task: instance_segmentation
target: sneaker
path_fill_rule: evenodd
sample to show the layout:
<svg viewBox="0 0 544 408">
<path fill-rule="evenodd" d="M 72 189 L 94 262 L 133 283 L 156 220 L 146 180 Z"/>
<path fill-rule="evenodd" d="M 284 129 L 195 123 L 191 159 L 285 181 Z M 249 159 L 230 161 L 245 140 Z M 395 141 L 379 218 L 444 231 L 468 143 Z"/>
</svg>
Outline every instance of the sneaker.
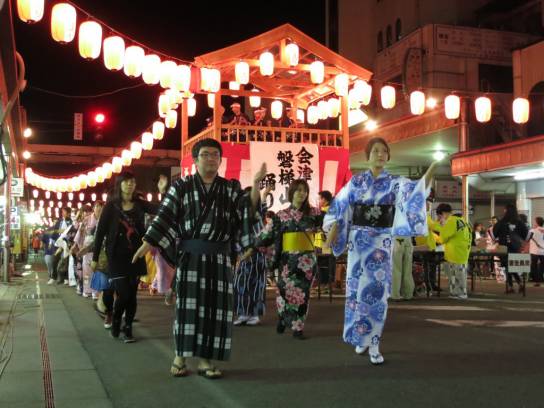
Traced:
<svg viewBox="0 0 544 408">
<path fill-rule="evenodd" d="M 105 315 L 104 322 L 104 328 L 107 329 L 111 329 L 112 325 L 112 317 L 111 313 L 109 313 Z"/>
<path fill-rule="evenodd" d="M 368 347 L 358 346 L 356 346 L 355 350 L 356 354 L 361 355 L 363 355 L 366 351 Z"/>
<path fill-rule="evenodd" d="M 92 300 L 96 300 L 94 301 L 98 300 L 98 296 L 93 293 L 91 296 L 92 296 Z"/>
<path fill-rule="evenodd" d="M 381 353 L 378 353 L 374 354 L 369 354 L 371 364 L 375 365 L 379 365 L 383 364 L 385 360 L 384 359 L 383 355 Z"/>
<path fill-rule="evenodd" d="M 85 298 L 87 298 L 91 297 L 91 294 L 85 293 L 84 292 L 82 296 Z"/>
<path fill-rule="evenodd" d="M 136 342 L 136 339 L 133 337 L 132 332 L 132 328 L 129 326 L 125 326 L 123 329 L 123 342 L 129 344 L 127 343 L 131 343 Z"/>
<path fill-rule="evenodd" d="M 244 315 L 240 316 L 232 323 L 236 326 L 244 325 L 251 319 L 247 316 L 242 316 Z"/>
<path fill-rule="evenodd" d="M 254 316 L 248 319 L 246 324 L 249 326 L 253 326 L 258 325 L 260 324 L 260 320 L 258 316 Z"/>
<path fill-rule="evenodd" d="M 55 283 L 56 282 L 54 278 L 53 280 L 52 278 L 48 280 L 47 285 L 51 285 Z"/>
</svg>

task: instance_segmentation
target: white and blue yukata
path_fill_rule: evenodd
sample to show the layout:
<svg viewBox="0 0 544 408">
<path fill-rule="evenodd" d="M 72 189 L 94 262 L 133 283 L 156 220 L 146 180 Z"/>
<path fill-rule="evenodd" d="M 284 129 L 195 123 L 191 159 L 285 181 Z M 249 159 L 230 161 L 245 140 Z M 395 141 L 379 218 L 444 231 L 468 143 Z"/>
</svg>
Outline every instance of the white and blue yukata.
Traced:
<svg viewBox="0 0 544 408">
<path fill-rule="evenodd" d="M 392 273 L 392 236 L 419 236 L 427 234 L 427 227 L 425 201 L 426 196 L 425 179 L 413 181 L 406 178 L 391 175 L 384 170 L 376 179 L 369 170 L 353 176 L 337 195 L 332 203 L 324 221 L 324 230 L 328 231 L 336 222 L 338 234 L 332 249 L 335 256 L 341 255 L 347 248 L 348 252 L 346 291 L 345 320 L 343 334 L 344 341 L 350 345 L 365 347 L 378 344 L 381 338 L 388 307 L 387 300 L 391 293 Z M 391 224 L 384 227 L 382 222 L 373 222 L 380 219 L 384 210 L 390 211 Z M 360 210 L 365 208 L 361 216 Z"/>
</svg>

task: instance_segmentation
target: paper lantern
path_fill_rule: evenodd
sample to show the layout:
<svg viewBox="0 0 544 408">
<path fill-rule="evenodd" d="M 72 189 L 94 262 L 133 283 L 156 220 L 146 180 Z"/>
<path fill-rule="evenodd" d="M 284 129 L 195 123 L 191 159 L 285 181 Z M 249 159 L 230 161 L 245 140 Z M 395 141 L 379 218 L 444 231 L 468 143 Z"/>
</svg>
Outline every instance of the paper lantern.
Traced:
<svg viewBox="0 0 544 408">
<path fill-rule="evenodd" d="M 249 64 L 243 61 L 241 61 L 235 64 L 235 77 L 236 81 L 240 84 L 247 84 L 249 81 Z"/>
<path fill-rule="evenodd" d="M 95 172 L 96 171 L 89 171 L 89 173 L 87 175 L 88 183 L 89 187 L 93 187 L 96 186 L 97 182 L 97 176 Z"/>
<path fill-rule="evenodd" d="M 317 124 L 317 123 L 319 119 L 319 110 L 317 106 L 313 105 L 312 105 L 308 107 L 307 112 L 307 122 L 310 124 Z"/>
<path fill-rule="evenodd" d="M 130 150 L 124 149 L 121 154 L 121 157 L 123 166 L 130 166 L 132 162 L 132 154 Z"/>
<path fill-rule="evenodd" d="M 299 59 L 299 48 L 296 44 L 292 43 L 289 44 L 285 46 L 285 57 L 287 64 L 291 66 L 292 67 L 296 67 L 294 66 L 298 65 Z"/>
<path fill-rule="evenodd" d="M 165 130 L 165 124 L 159 121 L 155 121 L 152 126 L 152 131 L 153 137 L 155 140 L 159 140 L 163 139 Z"/>
<path fill-rule="evenodd" d="M 69 191 L 68 198 L 70 201 L 73 200 L 74 195 L 72 194 L 74 193 L 70 192 Z M 71 184 L 72 183 L 67 180 L 67 184 Z"/>
<path fill-rule="evenodd" d="M 92 192 L 91 197 L 92 202 L 95 202 L 97 197 L 95 193 L 93 193 Z"/>
<path fill-rule="evenodd" d="M 215 105 L 215 94 L 211 93 L 212 94 L 207 94 L 207 103 L 209 107 L 213 109 Z"/>
<path fill-rule="evenodd" d="M 260 106 L 261 104 L 261 97 L 259 96 L 250 96 L 249 98 L 249 102 L 251 107 L 256 108 Z M 253 88 L 252 92 L 258 93 L 259 91 L 260 90 L 254 89 Z"/>
<path fill-rule="evenodd" d="M 368 117 L 365 112 L 359 109 L 354 109 L 356 110 L 350 110 L 348 113 L 348 127 L 351 127 L 361 123 L 367 120 L 369 118 Z"/>
<path fill-rule="evenodd" d="M 30 24 L 35 23 L 41 20 L 43 16 L 44 12 L 44 0 L 17 0 L 17 9 L 19 17 L 22 21 Z"/>
<path fill-rule="evenodd" d="M 329 114 L 329 109 L 328 104 L 326 101 L 322 100 L 320 101 L 319 101 L 317 105 L 319 114 L 319 119 L 324 120 L 328 118 Z"/>
<path fill-rule="evenodd" d="M 133 141 L 131 144 L 130 148 L 130 152 L 133 159 L 138 159 L 141 157 L 142 151 L 142 147 L 141 143 L 137 141 Z"/>
<path fill-rule="evenodd" d="M 62 194 L 61 192 L 57 192 L 56 196 L 58 200 L 61 200 L 62 198 Z"/>
<path fill-rule="evenodd" d="M 475 100 L 475 112 L 477 121 L 484 123 L 490 121 L 492 112 L 491 107 L 491 100 L 486 97 L 480 97 Z"/>
<path fill-rule="evenodd" d="M 82 57 L 89 60 L 96 59 L 100 55 L 102 39 L 102 27 L 97 22 L 91 21 L 87 21 L 82 23 L 79 27 L 79 52 Z"/>
<path fill-rule="evenodd" d="M 204 91 L 209 91 L 210 87 L 210 69 L 209 69 L 205 67 L 201 67 L 200 70 L 200 89 Z"/>
<path fill-rule="evenodd" d="M 161 60 L 157 55 L 153 54 L 145 55 L 142 64 L 142 78 L 145 83 L 149 85 L 154 85 L 159 83 L 160 78 L 160 74 Z"/>
<path fill-rule="evenodd" d="M 359 102 L 366 106 L 370 103 L 372 92 L 372 88 L 366 81 L 362 80 L 356 80 L 354 83 L 353 89 L 356 97 Z"/>
<path fill-rule="evenodd" d="M 113 167 L 111 163 L 109 162 L 107 162 L 102 165 L 104 172 L 105 179 L 108 179 L 112 177 L 113 169 Z"/>
<path fill-rule="evenodd" d="M 357 91 L 355 89 L 351 89 L 348 93 L 348 107 L 353 110 L 355 109 L 359 109 L 359 108 L 361 104 L 357 95 Z"/>
<path fill-rule="evenodd" d="M 229 89 L 232 90 L 240 90 L 240 84 L 238 82 L 234 81 L 229 81 Z M 236 98 L 239 96 L 237 95 L 230 95 L 234 98 Z"/>
<path fill-rule="evenodd" d="M 85 194 L 83 193 L 79 193 L 79 201 L 84 201 L 85 199 Z"/>
<path fill-rule="evenodd" d="M 396 102 L 396 93 L 395 88 L 389 85 L 388 85 L 381 87 L 381 103 L 383 108 L 386 109 L 391 109 L 395 106 Z"/>
<path fill-rule="evenodd" d="M 529 118 L 529 101 L 524 98 L 516 98 L 513 102 L 513 109 L 512 107 L 513 115 L 513 119 L 515 123 L 522 124 L 528 122 Z"/>
<path fill-rule="evenodd" d="M 305 114 L 304 110 L 300 109 L 297 109 L 296 118 L 298 123 L 304 123 L 305 121 Z"/>
<path fill-rule="evenodd" d="M 77 208 L 80 209 L 82 208 L 82 203 L 80 202 L 77 203 Z"/>
<path fill-rule="evenodd" d="M 186 65 L 178 65 L 174 68 L 172 84 L 172 88 L 173 88 L 181 92 L 189 91 L 191 82 L 191 71 L 190 66 Z"/>
<path fill-rule="evenodd" d="M 159 96 L 158 109 L 160 115 L 166 115 L 169 110 L 170 110 L 171 106 L 171 102 L 169 97 L 167 94 L 163 94 Z"/>
<path fill-rule="evenodd" d="M 445 109 L 445 115 L 447 119 L 458 119 L 460 115 L 460 97 L 456 95 L 448 95 L 445 99 L 444 103 Z"/>
<path fill-rule="evenodd" d="M 165 122 L 165 124 L 166 128 L 175 128 L 177 124 L 177 111 L 175 110 L 169 110 L 166 115 Z"/>
<path fill-rule="evenodd" d="M 67 202 L 67 207 L 72 208 L 72 204 L 73 206 L 72 202 Z"/>
<path fill-rule="evenodd" d="M 152 195 L 153 194 L 149 193 L 147 195 L 147 199 L 150 203 L 152 200 Z"/>
<path fill-rule="evenodd" d="M 190 98 L 186 100 L 187 104 L 187 113 L 189 117 L 191 117 L 195 116 L 196 112 L 196 101 L 194 98 Z"/>
<path fill-rule="evenodd" d="M 50 199 L 51 195 L 51 192 L 49 191 L 45 191 L 45 197 L 46 199 Z"/>
<path fill-rule="evenodd" d="M 39 193 L 38 190 L 34 189 L 32 192 L 32 196 L 35 198 L 38 198 Z"/>
<path fill-rule="evenodd" d="M 104 39 L 103 44 L 103 53 L 104 63 L 107 69 L 115 71 L 122 69 L 125 63 L 125 43 L 122 37 L 116 36 L 111 36 Z"/>
<path fill-rule="evenodd" d="M 265 52 L 260 55 L 259 62 L 260 72 L 262 76 L 270 76 L 273 74 L 274 70 L 274 57 L 272 53 L 269 52 Z"/>
<path fill-rule="evenodd" d="M 340 112 L 340 100 L 336 98 L 330 98 L 327 102 L 327 111 L 328 117 L 335 118 L 337 118 Z"/>
<path fill-rule="evenodd" d="M 168 88 L 172 87 L 173 79 L 174 74 L 177 67 L 177 65 L 175 62 L 167 60 L 162 62 L 161 63 L 159 71 L 160 85 L 164 88 Z"/>
<path fill-rule="evenodd" d="M 142 135 L 142 149 L 145 150 L 151 150 L 153 147 L 153 137 L 152 133 L 148 132 L 144 132 Z"/>
<path fill-rule="evenodd" d="M 167 89 L 164 94 L 165 95 L 167 96 L 168 102 L 168 110 L 173 109 L 177 109 L 178 105 L 178 99 L 181 103 L 182 100 L 181 93 L 175 89 Z"/>
<path fill-rule="evenodd" d="M 221 75 L 219 70 L 217 69 L 210 69 L 208 74 L 209 78 L 209 92 L 215 93 L 219 92 L 219 91 L 221 87 Z"/>
<path fill-rule="evenodd" d="M 108 197 L 107 193 L 103 193 L 102 195 L 102 199 L 105 203 L 107 201 L 107 197 Z"/>
<path fill-rule="evenodd" d="M 44 200 L 39 200 L 39 208 L 45 207 L 44 206 Z"/>
<path fill-rule="evenodd" d="M 113 173 L 120 173 L 122 169 L 123 165 L 122 160 L 121 158 L 116 156 L 112 160 L 112 167 Z"/>
<path fill-rule="evenodd" d="M 276 119 L 280 119 L 282 117 L 283 111 L 283 105 L 281 101 L 277 100 L 276 100 L 271 103 L 271 114 L 272 118 Z"/>
<path fill-rule="evenodd" d="M 319 61 L 315 61 L 311 63 L 310 68 L 310 72 L 311 82 L 315 84 L 319 84 L 323 82 L 324 80 L 324 66 L 323 62 Z"/>
<path fill-rule="evenodd" d="M 334 81 L 335 91 L 336 95 L 341 96 L 347 96 L 348 94 L 349 78 L 347 74 L 343 73 L 336 75 Z"/>
<path fill-rule="evenodd" d="M 145 55 L 143 48 L 136 46 L 128 46 L 125 51 L 124 68 L 124 74 L 130 77 L 135 78 L 140 76 L 142 72 Z"/>
<path fill-rule="evenodd" d="M 75 37 L 76 29 L 77 14 L 75 8 L 71 5 L 67 3 L 58 3 L 52 7 L 51 22 L 51 34 L 54 40 L 62 44 L 65 44 L 72 41 Z"/>
<path fill-rule="evenodd" d="M 410 95 L 410 109 L 412 114 L 415 115 L 419 115 L 423 114 L 425 110 L 425 106 L 426 102 L 424 93 L 420 91 L 413 91 Z"/>
<path fill-rule="evenodd" d="M 78 189 L 83 189 L 87 188 L 88 185 L 87 178 L 85 175 L 81 175 L 77 177 Z"/>
<path fill-rule="evenodd" d="M 104 182 L 105 178 L 105 173 L 104 168 L 100 166 L 95 169 L 95 173 L 97 177 L 97 183 L 101 183 Z"/>
</svg>

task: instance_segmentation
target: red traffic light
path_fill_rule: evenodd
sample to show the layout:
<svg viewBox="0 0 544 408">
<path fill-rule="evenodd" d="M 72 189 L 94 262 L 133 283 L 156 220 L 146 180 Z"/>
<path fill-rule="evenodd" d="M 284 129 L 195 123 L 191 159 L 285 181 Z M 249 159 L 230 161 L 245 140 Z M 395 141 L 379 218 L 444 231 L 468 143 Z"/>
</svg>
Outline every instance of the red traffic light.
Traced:
<svg viewBox="0 0 544 408">
<path fill-rule="evenodd" d="M 105 119 L 105 115 L 103 113 L 99 113 L 95 115 L 94 119 L 96 123 L 100 124 L 104 123 Z"/>
</svg>

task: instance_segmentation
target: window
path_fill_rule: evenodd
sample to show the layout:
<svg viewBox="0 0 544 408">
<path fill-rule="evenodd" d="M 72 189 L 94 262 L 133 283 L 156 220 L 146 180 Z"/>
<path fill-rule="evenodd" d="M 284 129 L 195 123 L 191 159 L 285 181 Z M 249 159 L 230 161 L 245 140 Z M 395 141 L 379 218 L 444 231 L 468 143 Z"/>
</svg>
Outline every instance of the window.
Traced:
<svg viewBox="0 0 544 408">
<path fill-rule="evenodd" d="M 395 26 L 395 41 L 399 41 L 401 39 L 402 35 L 402 24 L 400 19 L 399 17 L 396 21 Z"/>
<path fill-rule="evenodd" d="M 379 31 L 377 38 L 377 52 L 381 52 L 382 51 L 384 47 L 383 46 L 383 35 L 382 31 Z"/>
<path fill-rule="evenodd" d="M 388 25 L 386 31 L 386 47 L 388 47 L 392 45 L 392 29 L 391 25 Z"/>
</svg>

